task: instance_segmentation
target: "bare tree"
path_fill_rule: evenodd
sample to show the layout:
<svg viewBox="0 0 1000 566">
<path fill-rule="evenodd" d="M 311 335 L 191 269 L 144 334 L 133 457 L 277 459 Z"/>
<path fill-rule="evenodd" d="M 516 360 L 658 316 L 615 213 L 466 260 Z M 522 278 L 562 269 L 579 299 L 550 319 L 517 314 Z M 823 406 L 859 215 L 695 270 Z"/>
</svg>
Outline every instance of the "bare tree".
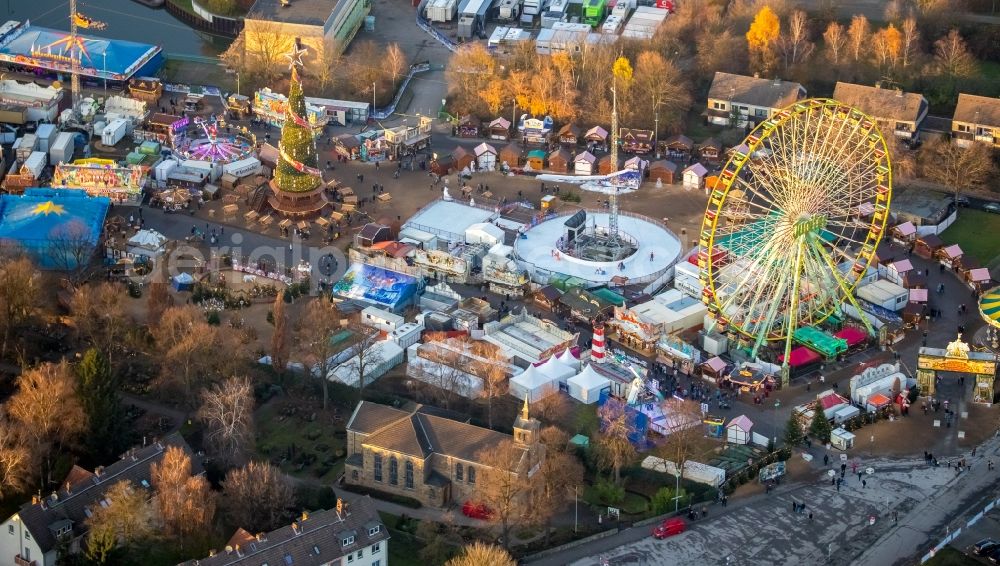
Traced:
<svg viewBox="0 0 1000 566">
<path fill-rule="evenodd" d="M 529 477 L 528 472 L 532 466 L 527 460 L 525 448 L 517 445 L 511 440 L 505 440 L 496 445 L 480 451 L 477 456 L 479 464 L 475 492 L 476 500 L 486 506 L 491 512 L 489 520 L 500 527 L 502 541 L 505 547 L 510 546 L 510 531 L 515 526 L 531 520 L 531 494 L 535 487 L 534 477 Z"/>
<path fill-rule="evenodd" d="M 90 229 L 82 222 L 75 219 L 56 226 L 49 232 L 50 249 L 49 256 L 57 267 L 66 272 L 71 281 L 77 282 L 86 268 L 95 251 L 94 237 Z"/>
<path fill-rule="evenodd" d="M 351 320 L 347 327 L 352 333 L 351 345 L 354 355 L 351 359 L 344 363 L 344 367 L 349 371 L 351 376 L 357 378 L 357 385 L 360 395 L 368 384 L 367 382 L 371 374 L 377 367 L 385 362 L 380 343 L 381 339 L 380 332 L 375 328 L 366 324 L 359 317 Z"/>
<path fill-rule="evenodd" d="M 133 324 L 124 304 L 125 290 L 121 285 L 108 282 L 103 282 L 95 285 L 81 285 L 74 290 L 70 303 L 71 321 L 80 337 L 99 350 L 113 363 L 115 359 L 115 353 L 123 347 L 124 338 Z"/>
<path fill-rule="evenodd" d="M 601 426 L 595 446 L 598 461 L 603 468 L 612 470 L 615 484 L 621 484 L 621 469 L 630 463 L 637 453 L 629 437 L 636 432 L 634 417 L 628 412 L 626 404 L 615 399 L 610 399 L 597 410 Z"/>
<path fill-rule="evenodd" d="M 568 505 L 571 492 L 583 484 L 583 466 L 575 456 L 565 451 L 568 443 L 568 435 L 556 427 L 548 427 L 542 431 L 542 439 L 546 449 L 546 455 L 539 468 L 535 483 L 536 488 L 532 496 L 532 509 L 538 523 L 544 525 L 546 545 L 548 544 L 552 520 L 554 516 Z"/>
<path fill-rule="evenodd" d="M 372 94 L 373 83 L 377 83 L 385 77 L 384 62 L 378 46 L 370 40 L 355 41 L 351 49 L 351 60 L 354 64 L 348 79 L 357 95 Z"/>
<path fill-rule="evenodd" d="M 836 22 L 831 22 L 827 28 L 823 35 L 827 58 L 836 67 L 840 66 L 847 40 L 847 36 L 844 27 Z"/>
<path fill-rule="evenodd" d="M 30 484 L 31 471 L 34 467 L 33 459 L 35 454 L 32 450 L 23 427 L 19 426 L 7 419 L 5 415 L 0 415 L 0 498 L 6 498 L 14 494 L 24 491 Z"/>
<path fill-rule="evenodd" d="M 934 45 L 934 55 L 935 67 L 939 75 L 953 82 L 959 79 L 968 77 L 974 74 L 976 69 L 976 60 L 969 51 L 965 41 L 957 29 L 952 29 L 946 36 L 936 41 Z"/>
<path fill-rule="evenodd" d="M 288 320 L 283 293 L 279 292 L 276 297 L 272 307 L 273 323 L 273 331 L 271 341 L 271 357 L 272 367 L 280 374 L 286 373 L 289 360 L 290 346 Z"/>
<path fill-rule="evenodd" d="M 163 281 L 152 281 L 149 285 L 148 289 L 147 304 L 147 324 L 152 327 L 158 323 L 167 309 L 173 306 L 173 298 L 170 296 L 167 284 Z"/>
<path fill-rule="evenodd" d="M 322 48 L 313 59 L 313 63 L 310 67 L 310 76 L 315 78 L 321 92 L 327 92 L 327 90 L 334 86 L 337 78 L 337 72 L 343 65 L 344 60 L 343 53 L 343 46 L 341 42 L 336 40 L 329 40 L 324 43 Z"/>
<path fill-rule="evenodd" d="M 0 356 L 6 355 L 10 339 L 11 333 L 30 321 L 39 310 L 40 292 L 40 277 L 33 263 L 26 256 L 12 259 L 6 258 L 0 262 L 0 326 L 2 326 L 3 339 L 0 348 Z"/>
<path fill-rule="evenodd" d="M 205 440 L 210 452 L 220 459 L 225 465 L 238 465 L 246 461 L 246 455 L 254 440 L 253 429 L 253 420 L 254 400 L 252 387 L 247 379 L 242 377 L 231 377 L 202 395 L 203 402 L 197 416 L 205 423 Z"/>
<path fill-rule="evenodd" d="M 735 73 L 740 71 L 745 67 L 747 55 L 746 42 L 739 36 L 733 33 L 730 29 L 726 28 L 719 32 L 707 31 L 698 35 L 696 46 L 696 59 L 699 67 L 708 71 L 715 71 Z"/>
<path fill-rule="evenodd" d="M 471 397 L 471 389 L 468 381 L 471 373 L 478 370 L 468 363 L 471 346 L 467 340 L 446 338 L 445 333 L 428 333 L 419 356 L 426 359 L 432 364 L 422 364 L 418 367 L 411 362 L 409 371 L 420 372 L 419 379 L 430 385 L 430 393 L 440 405 L 447 409 L 456 401 L 459 396 Z"/>
<path fill-rule="evenodd" d="M 869 23 L 866 17 L 862 15 L 855 15 L 852 19 L 847 31 L 847 47 L 852 59 L 855 63 L 859 62 L 869 46 L 871 32 Z"/>
<path fill-rule="evenodd" d="M 445 563 L 445 566 L 516 566 L 516 562 L 507 551 L 497 546 L 484 543 L 479 541 L 476 541 L 463 548 L 461 554 L 452 558 Z"/>
<path fill-rule="evenodd" d="M 671 61 L 652 51 L 642 51 L 636 59 L 635 76 L 631 91 L 632 95 L 625 106 L 629 109 L 625 116 L 633 123 L 649 124 L 651 115 L 654 119 L 654 125 L 661 129 L 656 135 L 661 135 L 665 132 L 677 132 L 681 127 L 692 100 L 685 80 L 679 68 Z"/>
<path fill-rule="evenodd" d="M 159 322 L 152 330 L 163 364 L 162 378 L 166 384 L 179 383 L 187 400 L 194 399 L 195 388 L 208 380 L 211 372 L 218 364 L 232 361 L 235 353 L 222 347 L 222 341 L 218 328 L 207 323 L 201 311 L 193 306 L 179 306 L 165 310 Z M 226 356 L 218 355 L 220 351 L 226 351 Z"/>
<path fill-rule="evenodd" d="M 911 16 L 903 20 L 900 28 L 902 35 L 902 67 L 909 68 L 918 54 L 920 35 L 917 22 L 915 18 Z"/>
<path fill-rule="evenodd" d="M 778 42 L 783 54 L 786 70 L 805 61 L 812 53 L 815 46 L 810 39 L 810 24 L 807 14 L 801 10 L 795 10 L 789 16 L 787 29 Z"/>
<path fill-rule="evenodd" d="M 300 347 L 307 370 L 322 382 L 323 410 L 327 409 L 329 400 L 329 373 L 332 368 L 332 359 L 337 350 L 333 343 L 332 338 L 335 333 L 340 330 L 340 314 L 334 305 L 321 298 L 317 298 L 305 305 L 306 312 L 300 321 L 296 334 L 296 342 Z"/>
<path fill-rule="evenodd" d="M 487 402 L 487 419 L 489 428 L 493 428 L 493 400 L 507 393 L 509 386 L 509 359 L 504 350 L 493 344 L 483 341 L 477 341 L 474 345 L 474 353 L 481 359 L 479 371 L 483 380 L 483 387 L 482 396 Z"/>
<path fill-rule="evenodd" d="M 387 46 L 384 59 L 384 71 L 388 74 L 394 90 L 397 87 L 398 83 L 406 73 L 407 67 L 407 56 L 400 47 L 398 43 L 393 42 Z"/>
<path fill-rule="evenodd" d="M 269 19 L 258 15 L 251 15 L 246 18 L 248 24 L 240 34 L 243 39 L 243 44 L 251 73 L 260 77 L 266 82 L 273 80 L 283 65 L 283 56 L 289 51 L 293 44 L 293 38 L 285 32 L 281 23 Z"/>
<path fill-rule="evenodd" d="M 192 476 L 192 466 L 190 456 L 182 449 L 176 446 L 170 446 L 159 463 L 152 465 L 151 477 L 160 518 L 165 531 L 168 535 L 180 537 L 182 542 L 199 533 L 211 529 L 215 508 L 214 494 L 204 475 Z"/>
<path fill-rule="evenodd" d="M 699 405 L 695 402 L 670 398 L 662 403 L 663 414 L 667 416 L 670 429 L 665 439 L 657 445 L 656 454 L 666 461 L 672 461 L 676 467 L 679 480 L 683 480 L 684 472 L 684 467 L 689 460 L 698 454 L 698 448 L 704 437 L 703 429 L 700 425 L 702 417 Z"/>
<path fill-rule="evenodd" d="M 137 487 L 128 480 L 122 480 L 112 485 L 104 495 L 107 505 L 94 506 L 92 514 L 87 520 L 92 537 L 110 539 L 126 547 L 149 537 L 153 536 L 156 512 L 148 494 L 144 489 Z"/>
<path fill-rule="evenodd" d="M 224 495 L 222 507 L 232 527 L 240 527 L 252 532 L 257 532 L 273 530 L 284 523 L 290 515 L 288 511 L 294 503 L 293 491 L 287 480 L 278 468 L 268 463 L 251 461 L 244 466 L 229 471 L 223 484 Z"/>
<path fill-rule="evenodd" d="M 924 176 L 944 186 L 953 188 L 956 199 L 962 192 L 983 186 L 996 175 L 996 167 L 993 161 L 991 148 L 984 143 L 972 142 L 967 148 L 960 147 L 946 140 L 936 140 L 925 145 L 922 151 L 929 157 L 922 160 Z"/>
</svg>

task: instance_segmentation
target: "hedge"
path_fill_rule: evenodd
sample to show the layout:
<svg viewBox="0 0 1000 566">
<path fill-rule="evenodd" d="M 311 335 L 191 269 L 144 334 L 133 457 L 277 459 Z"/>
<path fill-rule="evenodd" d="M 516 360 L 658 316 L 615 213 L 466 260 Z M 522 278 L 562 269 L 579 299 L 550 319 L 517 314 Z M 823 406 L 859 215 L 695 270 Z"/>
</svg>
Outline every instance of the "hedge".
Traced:
<svg viewBox="0 0 1000 566">
<path fill-rule="evenodd" d="M 351 492 L 363 495 L 368 495 L 372 497 L 394 503 L 414 509 L 422 508 L 422 504 L 419 500 L 407 496 L 403 496 L 362 486 L 351 485 L 344 482 L 341 486 L 341 488 Z"/>
</svg>

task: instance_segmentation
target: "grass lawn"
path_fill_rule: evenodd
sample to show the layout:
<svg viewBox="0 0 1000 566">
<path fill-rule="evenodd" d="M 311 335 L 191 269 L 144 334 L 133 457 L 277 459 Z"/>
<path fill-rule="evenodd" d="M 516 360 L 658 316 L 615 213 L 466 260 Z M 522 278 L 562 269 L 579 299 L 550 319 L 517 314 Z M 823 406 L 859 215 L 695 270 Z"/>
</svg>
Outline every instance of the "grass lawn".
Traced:
<svg viewBox="0 0 1000 566">
<path fill-rule="evenodd" d="M 955 243 L 959 244 L 965 254 L 971 255 L 977 259 L 984 265 L 988 265 L 1000 256 L 1000 238 L 983 236 L 987 234 L 1000 234 L 1000 215 L 978 210 L 966 209 L 960 209 L 957 221 L 940 235 L 945 243 L 951 244 Z"/>
<path fill-rule="evenodd" d="M 280 465 L 285 472 L 304 479 L 317 480 L 325 484 L 331 484 L 344 469 L 344 438 L 336 433 L 343 434 L 344 426 L 342 419 L 338 425 L 329 424 L 329 418 L 316 412 L 315 420 L 311 409 L 300 409 L 294 414 L 287 414 L 287 404 L 271 403 L 263 407 L 257 412 L 256 421 L 258 431 L 257 451 L 260 456 Z"/>
<path fill-rule="evenodd" d="M 926 566 L 970 566 L 982 563 L 954 548 L 950 547 L 945 547 L 926 563 Z"/>
</svg>

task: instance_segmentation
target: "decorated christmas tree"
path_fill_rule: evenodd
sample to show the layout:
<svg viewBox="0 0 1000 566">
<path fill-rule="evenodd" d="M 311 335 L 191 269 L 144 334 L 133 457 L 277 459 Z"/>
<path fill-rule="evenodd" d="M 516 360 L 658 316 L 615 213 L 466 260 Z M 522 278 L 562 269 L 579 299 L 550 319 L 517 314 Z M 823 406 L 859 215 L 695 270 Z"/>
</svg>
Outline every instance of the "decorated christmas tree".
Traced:
<svg viewBox="0 0 1000 566">
<path fill-rule="evenodd" d="M 318 187 L 322 182 L 321 173 L 318 167 L 318 157 L 313 130 L 307 119 L 306 107 L 300 74 L 302 63 L 301 58 L 306 50 L 297 44 L 287 56 L 290 61 L 291 73 L 290 86 L 279 146 L 279 158 L 274 175 L 274 183 L 279 190 L 290 192 L 308 192 Z"/>
</svg>

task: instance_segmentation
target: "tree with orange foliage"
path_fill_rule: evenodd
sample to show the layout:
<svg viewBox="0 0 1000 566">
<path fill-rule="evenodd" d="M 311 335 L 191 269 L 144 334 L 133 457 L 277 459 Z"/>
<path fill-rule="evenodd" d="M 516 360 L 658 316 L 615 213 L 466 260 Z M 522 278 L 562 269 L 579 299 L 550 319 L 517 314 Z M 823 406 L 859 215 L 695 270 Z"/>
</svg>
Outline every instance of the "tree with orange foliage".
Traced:
<svg viewBox="0 0 1000 566">
<path fill-rule="evenodd" d="M 765 5 L 757 12 L 746 35 L 747 42 L 751 60 L 751 67 L 758 73 L 768 73 L 775 70 L 776 64 L 775 46 L 780 37 L 781 31 L 780 21 L 777 15 L 770 7 Z"/>
<path fill-rule="evenodd" d="M 895 68 L 896 64 L 899 60 L 902 53 L 903 38 L 902 35 L 894 25 L 890 23 L 887 27 L 882 29 L 875 33 L 872 39 L 873 55 L 880 70 L 885 71 Z"/>
<path fill-rule="evenodd" d="M 165 532 L 169 535 L 180 537 L 182 543 L 193 535 L 203 532 L 210 528 L 215 509 L 214 495 L 204 475 L 192 476 L 191 458 L 184 450 L 176 446 L 169 446 L 166 451 L 161 462 L 153 464 L 151 471 L 151 478 L 158 510 Z"/>
</svg>

